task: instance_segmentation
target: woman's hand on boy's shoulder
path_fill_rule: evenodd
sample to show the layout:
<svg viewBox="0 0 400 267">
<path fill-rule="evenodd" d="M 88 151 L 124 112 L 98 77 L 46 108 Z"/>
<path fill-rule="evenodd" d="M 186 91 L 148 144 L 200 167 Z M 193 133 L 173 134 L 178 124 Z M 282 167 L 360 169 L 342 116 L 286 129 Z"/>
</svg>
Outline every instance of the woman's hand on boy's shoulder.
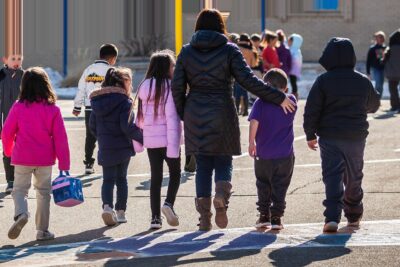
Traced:
<svg viewBox="0 0 400 267">
<path fill-rule="evenodd" d="M 283 109 L 285 113 L 285 114 L 292 113 L 296 110 L 296 103 L 291 100 L 286 96 L 284 100 L 280 105 Z"/>
</svg>

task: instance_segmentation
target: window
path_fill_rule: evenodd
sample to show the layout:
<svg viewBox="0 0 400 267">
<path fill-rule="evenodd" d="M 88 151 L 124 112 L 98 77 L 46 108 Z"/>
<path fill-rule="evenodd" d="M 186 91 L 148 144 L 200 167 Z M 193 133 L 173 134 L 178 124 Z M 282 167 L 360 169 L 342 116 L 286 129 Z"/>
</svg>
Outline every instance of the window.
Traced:
<svg viewBox="0 0 400 267">
<path fill-rule="evenodd" d="M 335 11 L 339 10 L 339 0 L 314 0 L 314 10 L 317 11 L 325 11 L 323 10 L 331 11 Z"/>
<path fill-rule="evenodd" d="M 337 13 L 341 11 L 342 7 L 342 2 L 345 0 L 288 0 L 289 4 L 289 9 L 291 14 L 297 14 L 318 13 Z M 348 2 L 348 0 L 345 1 Z"/>
</svg>

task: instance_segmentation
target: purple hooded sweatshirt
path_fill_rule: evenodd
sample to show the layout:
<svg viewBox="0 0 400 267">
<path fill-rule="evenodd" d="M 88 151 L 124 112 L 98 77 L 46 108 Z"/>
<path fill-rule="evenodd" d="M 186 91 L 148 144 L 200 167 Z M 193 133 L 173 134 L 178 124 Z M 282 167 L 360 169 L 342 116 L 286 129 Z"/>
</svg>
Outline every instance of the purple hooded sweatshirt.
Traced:
<svg viewBox="0 0 400 267">
<path fill-rule="evenodd" d="M 277 48 L 276 48 L 280 62 L 281 62 L 281 68 L 288 76 L 291 69 L 292 60 L 290 51 L 288 47 L 284 44 L 282 44 Z"/>
</svg>

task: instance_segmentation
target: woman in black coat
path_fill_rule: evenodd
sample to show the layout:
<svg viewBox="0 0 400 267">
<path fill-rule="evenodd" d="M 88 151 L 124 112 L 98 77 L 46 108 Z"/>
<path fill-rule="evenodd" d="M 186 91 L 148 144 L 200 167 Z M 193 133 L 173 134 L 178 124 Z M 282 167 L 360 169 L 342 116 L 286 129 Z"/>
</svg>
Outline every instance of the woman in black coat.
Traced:
<svg viewBox="0 0 400 267">
<path fill-rule="evenodd" d="M 287 112 L 291 112 L 295 105 L 281 92 L 265 84 L 252 73 L 237 45 L 228 42 L 225 25 L 220 12 L 214 9 L 201 11 L 197 19 L 195 32 L 190 43 L 183 47 L 178 57 L 172 83 L 172 92 L 178 113 L 184 122 L 185 136 L 185 147 L 187 155 L 195 155 L 197 164 L 196 183 L 196 208 L 200 215 L 199 229 L 204 231 L 211 230 L 211 204 L 212 174 L 215 170 L 215 197 L 213 201 L 216 211 L 215 223 L 221 228 L 225 228 L 228 222 L 226 211 L 231 193 L 232 155 L 241 155 L 239 123 L 232 95 L 232 85 L 233 78 L 245 89 L 264 100 L 281 106 Z M 187 95 L 187 87 L 190 88 Z"/>
<path fill-rule="evenodd" d="M 385 75 L 389 82 L 389 86 L 391 109 L 389 110 L 393 111 L 400 112 L 400 101 L 398 89 L 400 80 L 400 28 L 390 35 L 389 43 L 389 47 L 388 47 L 384 57 L 385 69 Z"/>
</svg>

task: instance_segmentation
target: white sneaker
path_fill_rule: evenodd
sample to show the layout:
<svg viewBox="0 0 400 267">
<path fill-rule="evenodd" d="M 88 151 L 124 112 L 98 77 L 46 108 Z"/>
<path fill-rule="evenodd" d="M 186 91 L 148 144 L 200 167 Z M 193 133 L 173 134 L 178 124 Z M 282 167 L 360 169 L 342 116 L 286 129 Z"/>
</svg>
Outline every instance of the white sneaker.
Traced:
<svg viewBox="0 0 400 267">
<path fill-rule="evenodd" d="M 329 222 L 325 223 L 323 230 L 323 232 L 337 232 L 338 228 L 338 223 L 334 221 Z"/>
<path fill-rule="evenodd" d="M 108 205 L 104 205 L 102 216 L 102 218 L 106 226 L 113 226 L 117 224 L 117 219 L 114 210 Z"/>
<path fill-rule="evenodd" d="M 23 228 L 26 224 L 28 221 L 28 214 L 22 213 L 24 214 L 19 215 L 15 222 L 14 223 L 9 230 L 8 235 L 9 238 L 12 239 L 16 239 L 20 234 Z"/>
<path fill-rule="evenodd" d="M 53 240 L 55 237 L 56 236 L 52 233 L 48 231 L 39 231 L 41 230 L 37 231 L 36 240 L 39 241 L 44 241 Z"/>
<path fill-rule="evenodd" d="M 166 218 L 167 219 L 167 223 L 171 226 L 175 227 L 179 225 L 179 219 L 175 212 L 174 212 L 173 208 L 172 208 L 168 205 L 164 204 L 162 208 L 162 212 Z"/>
<path fill-rule="evenodd" d="M 126 223 L 127 221 L 125 214 L 125 211 L 123 210 L 117 210 L 116 213 L 117 222 L 120 223 Z"/>
</svg>

